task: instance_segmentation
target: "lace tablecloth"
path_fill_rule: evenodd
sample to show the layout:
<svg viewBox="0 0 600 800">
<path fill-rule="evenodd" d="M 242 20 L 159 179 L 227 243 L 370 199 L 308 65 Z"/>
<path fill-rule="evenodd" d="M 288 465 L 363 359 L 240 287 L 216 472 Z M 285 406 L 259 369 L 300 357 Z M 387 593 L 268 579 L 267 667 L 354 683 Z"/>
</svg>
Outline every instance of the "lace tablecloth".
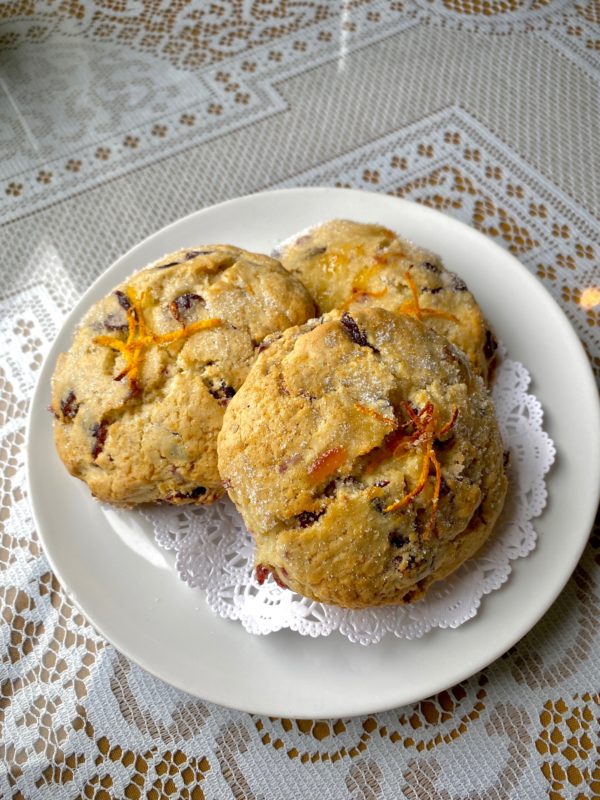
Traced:
<svg viewBox="0 0 600 800">
<path fill-rule="evenodd" d="M 600 797 L 600 539 L 596 531 L 565 591 L 535 629 L 503 658 L 465 682 L 413 706 L 362 718 L 327 720 L 274 719 L 229 711 L 182 694 L 148 675 L 109 646 L 68 601 L 41 554 L 30 513 L 24 479 L 24 430 L 33 384 L 48 345 L 75 299 L 112 260 L 149 233 L 207 204 L 260 189 L 299 185 L 341 185 L 385 192 L 433 206 L 478 228 L 515 254 L 545 285 L 568 314 L 600 375 L 599 82 L 600 8 L 593 0 L 402 0 L 331 3 L 266 1 L 262 3 L 116 0 L 17 0 L 0 6 L 0 236 L 3 258 L 0 282 L 0 461 L 3 467 L 0 515 L 0 798 L 45 798 L 324 798 L 442 800 Z"/>
</svg>

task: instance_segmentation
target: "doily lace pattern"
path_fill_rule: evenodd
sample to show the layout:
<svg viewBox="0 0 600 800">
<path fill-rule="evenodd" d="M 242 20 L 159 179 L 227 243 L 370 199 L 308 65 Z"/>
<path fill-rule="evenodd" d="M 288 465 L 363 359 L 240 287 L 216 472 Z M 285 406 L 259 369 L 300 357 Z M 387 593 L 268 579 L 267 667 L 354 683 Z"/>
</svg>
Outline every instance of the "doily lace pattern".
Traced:
<svg viewBox="0 0 600 800">
<path fill-rule="evenodd" d="M 510 453 L 509 490 L 505 507 L 494 534 L 478 554 L 448 578 L 434 585 L 423 601 L 409 606 L 394 606 L 356 611 L 339 608 L 312 601 L 277 586 L 271 577 L 260 587 L 254 577 L 254 544 L 233 504 L 227 499 L 206 507 L 157 507 L 143 513 L 153 526 L 155 538 L 160 547 L 174 552 L 176 572 L 184 582 L 204 593 L 209 607 L 221 617 L 239 621 L 250 634 L 267 634 L 286 628 L 308 636 L 326 636 L 337 630 L 351 641 L 365 645 L 377 643 L 388 633 L 405 639 L 419 638 L 435 628 L 456 628 L 472 618 L 478 611 L 482 597 L 499 588 L 508 578 L 513 560 L 525 556 L 535 547 L 536 535 L 532 520 L 541 514 L 547 499 L 545 476 L 555 458 L 555 446 L 543 428 L 543 409 L 537 398 L 528 392 L 531 376 L 521 363 L 503 358 L 492 390 L 505 447 Z"/>
</svg>

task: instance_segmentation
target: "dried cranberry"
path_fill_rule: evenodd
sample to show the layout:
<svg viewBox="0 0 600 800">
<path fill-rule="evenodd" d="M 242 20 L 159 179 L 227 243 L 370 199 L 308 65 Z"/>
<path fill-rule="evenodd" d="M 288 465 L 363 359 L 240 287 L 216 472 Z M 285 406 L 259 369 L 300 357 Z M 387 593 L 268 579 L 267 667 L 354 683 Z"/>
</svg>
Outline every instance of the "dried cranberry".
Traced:
<svg viewBox="0 0 600 800">
<path fill-rule="evenodd" d="M 493 358 L 498 348 L 498 344 L 494 336 L 491 331 L 487 328 L 485 337 L 484 352 L 485 357 L 489 360 Z"/>
<path fill-rule="evenodd" d="M 135 398 L 141 396 L 142 390 L 140 385 L 136 378 L 129 377 L 129 398 Z M 115 380 L 121 379 L 118 376 Z"/>
<path fill-rule="evenodd" d="M 60 404 L 63 417 L 73 419 L 76 415 L 80 404 L 77 401 L 76 395 L 74 391 L 70 390 L 65 398 L 62 399 Z"/>
<path fill-rule="evenodd" d="M 197 303 L 205 303 L 202 297 L 193 293 L 185 293 L 178 296 L 170 302 L 168 307 L 170 312 L 178 322 L 182 321 L 181 317 Z"/>
<path fill-rule="evenodd" d="M 320 247 L 316 247 L 309 250 L 305 253 L 305 258 L 313 258 L 317 256 L 321 255 L 327 251 L 327 247 L 324 246 Z"/>
<path fill-rule="evenodd" d="M 382 498 L 376 497 L 371 500 L 371 504 L 377 512 L 382 514 L 386 514 L 385 509 L 389 503 Z"/>
<path fill-rule="evenodd" d="M 468 289 L 467 285 L 464 280 L 454 273 L 450 273 L 451 278 L 450 285 L 452 290 L 459 292 L 467 291 Z"/>
<path fill-rule="evenodd" d="M 354 319 L 348 312 L 344 312 L 340 320 L 348 335 L 353 342 L 361 346 L 370 347 L 374 352 L 378 352 L 368 341 L 365 333 L 359 327 Z"/>
<path fill-rule="evenodd" d="M 92 428 L 92 436 L 94 440 L 94 444 L 92 450 L 92 458 L 96 459 L 100 454 L 103 451 L 108 429 L 108 422 L 103 421 L 95 424 Z"/>
<path fill-rule="evenodd" d="M 368 342 L 363 331 L 361 331 L 358 325 L 348 312 L 344 312 L 341 318 L 341 322 L 352 341 L 361 346 L 367 346 Z"/>
<path fill-rule="evenodd" d="M 160 265 L 157 266 L 156 269 L 165 269 L 170 267 L 177 266 L 198 256 L 203 255 L 208 255 L 212 254 L 215 250 L 192 250 L 188 251 L 180 261 L 175 261 Z"/>
<path fill-rule="evenodd" d="M 258 584 L 261 585 L 265 582 L 270 572 L 271 573 L 276 584 L 280 587 L 284 589 L 288 588 L 285 583 L 281 580 L 276 571 L 273 567 L 261 564 L 258 564 L 255 568 L 255 573 Z M 281 570 L 285 573 L 285 570 L 282 566 Z"/>
<path fill-rule="evenodd" d="M 120 306 L 126 311 L 127 311 L 131 308 L 131 304 L 129 299 L 125 293 L 117 289 L 114 293 L 118 300 Z"/>
<path fill-rule="evenodd" d="M 114 314 L 109 314 L 105 319 L 103 323 L 103 327 L 107 330 L 112 331 L 124 331 L 128 329 L 128 324 L 126 320 L 123 320 L 122 315 Z"/>
<path fill-rule="evenodd" d="M 187 252 L 185 256 L 184 261 L 188 261 L 198 256 L 203 255 L 209 255 L 215 252 L 214 250 L 192 250 Z"/>
<path fill-rule="evenodd" d="M 397 530 L 389 532 L 388 537 L 389 542 L 393 547 L 400 548 L 406 546 L 410 540 L 406 535 Z"/>
<path fill-rule="evenodd" d="M 220 385 L 216 387 L 209 388 L 210 393 L 221 405 L 226 406 L 231 398 L 236 394 L 236 390 L 232 387 L 226 384 L 225 381 L 221 380 Z"/>
<path fill-rule="evenodd" d="M 421 287 L 421 292 L 426 292 L 432 294 L 436 294 L 442 291 L 444 287 L 437 287 L 433 288 L 427 287 Z"/>
<path fill-rule="evenodd" d="M 334 498 L 337 492 L 337 484 L 336 479 L 328 483 L 325 487 L 323 491 L 323 495 L 328 498 Z"/>
<path fill-rule="evenodd" d="M 320 510 L 322 511 L 316 512 L 304 511 L 297 515 L 296 518 L 300 527 L 304 529 L 312 525 L 325 513 L 325 509 Z"/>
<path fill-rule="evenodd" d="M 263 585 L 268 576 L 270 572 L 270 568 L 262 564 L 258 564 L 255 569 L 255 573 L 256 579 L 259 585 Z"/>
<path fill-rule="evenodd" d="M 174 261 L 176 262 L 169 262 L 169 263 L 157 266 L 156 269 L 164 269 L 169 268 L 174 266 L 178 266 L 181 262 Z"/>
</svg>

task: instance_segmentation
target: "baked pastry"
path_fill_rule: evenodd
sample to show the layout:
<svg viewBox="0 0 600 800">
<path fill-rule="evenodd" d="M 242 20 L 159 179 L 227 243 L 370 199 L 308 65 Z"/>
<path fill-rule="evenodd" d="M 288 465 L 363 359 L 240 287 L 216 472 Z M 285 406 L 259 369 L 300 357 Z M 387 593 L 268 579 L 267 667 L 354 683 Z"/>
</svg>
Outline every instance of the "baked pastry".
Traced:
<svg viewBox="0 0 600 800">
<path fill-rule="evenodd" d="M 343 220 L 332 220 L 310 230 L 283 248 L 281 260 L 285 268 L 300 279 L 311 293 L 321 313 L 337 308 L 353 309 L 358 306 L 378 305 L 391 311 L 412 315 L 445 336 L 465 353 L 478 373 L 488 382 L 492 375 L 497 343 L 474 298 L 461 278 L 445 269 L 439 257 L 405 240 L 399 239 L 394 232 L 382 226 Z"/>
<path fill-rule="evenodd" d="M 69 472 L 86 482 L 97 499 L 123 505 L 160 501 L 171 503 L 210 503 L 224 492 L 217 469 L 216 440 L 227 403 L 241 385 L 266 336 L 313 317 L 314 305 L 304 287 L 271 258 L 224 245 L 211 245 L 175 252 L 134 275 L 91 308 L 77 330 L 70 351 L 59 356 L 52 382 L 52 404 L 56 449 Z"/>
<path fill-rule="evenodd" d="M 375 307 L 333 312 L 271 338 L 227 408 L 218 441 L 219 468 L 228 492 L 256 540 L 256 570 L 259 583 L 271 572 L 278 583 L 312 599 L 353 609 L 418 600 L 432 583 L 448 575 L 479 549 L 491 533 L 503 505 L 506 489 L 502 446 L 491 398 L 481 378 L 475 375 L 464 355 L 447 340 L 414 318 Z"/>
</svg>

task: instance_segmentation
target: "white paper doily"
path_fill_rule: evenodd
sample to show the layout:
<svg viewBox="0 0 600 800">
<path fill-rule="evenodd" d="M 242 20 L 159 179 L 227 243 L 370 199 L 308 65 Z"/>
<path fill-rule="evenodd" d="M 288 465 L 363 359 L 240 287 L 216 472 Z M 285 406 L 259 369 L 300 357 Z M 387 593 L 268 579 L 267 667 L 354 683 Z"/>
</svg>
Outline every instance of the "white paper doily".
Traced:
<svg viewBox="0 0 600 800">
<path fill-rule="evenodd" d="M 415 604 L 354 611 L 314 602 L 277 586 L 271 576 L 260 587 L 254 576 L 254 544 L 233 504 L 227 499 L 206 507 L 157 507 L 143 512 L 153 525 L 156 540 L 161 547 L 175 552 L 177 574 L 187 584 L 204 592 L 210 608 L 222 617 L 240 621 L 249 633 L 267 634 L 287 627 L 303 635 L 322 636 L 337 630 L 351 641 L 366 645 L 378 642 L 387 633 L 410 639 L 422 636 L 434 628 L 455 628 L 472 618 L 477 613 L 482 597 L 501 586 L 510 574 L 512 560 L 525 556 L 535 547 L 537 537 L 531 520 L 540 514 L 546 503 L 545 475 L 554 461 L 555 449 L 553 442 L 542 428 L 543 409 L 536 397 L 527 393 L 531 375 L 521 363 L 504 358 L 499 365 L 493 392 L 499 424 L 506 449 L 510 450 L 509 487 L 505 508 L 494 534 L 477 556 L 444 581 L 434 584 L 423 601 Z"/>
</svg>

